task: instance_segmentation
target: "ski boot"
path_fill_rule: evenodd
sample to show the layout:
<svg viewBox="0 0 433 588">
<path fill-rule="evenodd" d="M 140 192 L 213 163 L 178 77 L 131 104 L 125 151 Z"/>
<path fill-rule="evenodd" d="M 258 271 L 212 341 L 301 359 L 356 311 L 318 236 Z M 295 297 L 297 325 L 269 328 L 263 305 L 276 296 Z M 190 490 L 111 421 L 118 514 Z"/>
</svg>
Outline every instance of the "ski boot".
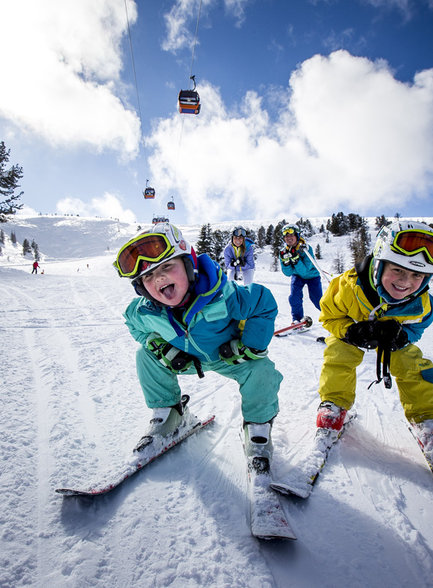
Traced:
<svg viewBox="0 0 433 588">
<path fill-rule="evenodd" d="M 256 423 L 244 423 L 245 447 L 245 452 L 248 463 L 248 467 L 253 469 L 260 473 L 269 471 L 270 467 L 270 462 L 273 452 L 273 448 L 271 438 L 271 422 L 267 422 L 262 424 Z"/>
<path fill-rule="evenodd" d="M 183 395 L 180 402 L 174 406 L 158 408 L 153 409 L 153 414 L 150 423 L 150 427 L 148 431 L 139 441 L 133 451 L 138 452 L 142 451 L 146 446 L 150 444 L 155 436 L 165 437 L 177 435 L 180 427 L 188 420 L 190 414 L 187 405 L 190 398 L 188 395 Z"/>
<path fill-rule="evenodd" d="M 413 430 L 416 438 L 428 462 L 430 467 L 433 472 L 433 419 L 429 419 L 418 423 L 412 423 Z"/>
<path fill-rule="evenodd" d="M 317 428 L 316 433 L 316 441 L 324 440 L 326 446 L 328 446 L 334 442 L 340 436 L 347 413 L 347 410 L 336 405 L 330 401 L 322 401 L 318 407 L 316 423 Z"/>
</svg>

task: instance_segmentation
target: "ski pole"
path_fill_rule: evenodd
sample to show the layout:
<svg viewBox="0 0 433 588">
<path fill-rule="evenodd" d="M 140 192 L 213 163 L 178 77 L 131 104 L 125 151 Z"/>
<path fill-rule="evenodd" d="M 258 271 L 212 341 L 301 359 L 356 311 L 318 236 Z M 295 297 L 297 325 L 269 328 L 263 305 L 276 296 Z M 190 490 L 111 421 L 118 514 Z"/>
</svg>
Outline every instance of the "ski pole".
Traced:
<svg viewBox="0 0 433 588">
<path fill-rule="evenodd" d="M 307 256 L 310 260 L 316 269 L 318 270 L 322 277 L 323 277 L 327 280 L 328 284 L 331 281 L 326 274 L 328 273 L 323 270 L 322 270 L 313 256 L 309 253 L 307 248 L 305 248 L 304 251 Z"/>
</svg>

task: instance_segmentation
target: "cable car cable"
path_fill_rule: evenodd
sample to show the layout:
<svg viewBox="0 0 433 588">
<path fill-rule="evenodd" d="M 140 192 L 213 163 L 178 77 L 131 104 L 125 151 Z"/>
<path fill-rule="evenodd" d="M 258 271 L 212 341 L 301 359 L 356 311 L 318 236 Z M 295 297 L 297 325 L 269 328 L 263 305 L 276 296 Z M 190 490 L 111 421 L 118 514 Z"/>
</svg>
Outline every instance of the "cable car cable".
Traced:
<svg viewBox="0 0 433 588">
<path fill-rule="evenodd" d="M 131 36 L 130 27 L 129 17 L 127 7 L 127 0 L 124 0 L 127 24 L 128 35 L 130 48 L 132 65 L 134 79 L 137 98 L 137 102 L 141 129 L 143 129 L 141 109 L 139 94 L 136 73 L 134 56 Z"/>
</svg>

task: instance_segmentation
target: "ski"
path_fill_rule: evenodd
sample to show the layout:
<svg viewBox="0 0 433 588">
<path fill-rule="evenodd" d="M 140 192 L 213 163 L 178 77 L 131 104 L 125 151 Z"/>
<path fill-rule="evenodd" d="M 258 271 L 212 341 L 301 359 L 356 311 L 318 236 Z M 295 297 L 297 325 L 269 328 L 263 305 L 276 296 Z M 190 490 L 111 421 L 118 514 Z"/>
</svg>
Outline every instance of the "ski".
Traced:
<svg viewBox="0 0 433 588">
<path fill-rule="evenodd" d="M 425 451 L 423 446 L 421 442 L 418 438 L 416 434 L 411 426 L 408 426 L 409 430 L 417 442 L 418 445 L 423 454 L 428 466 L 432 473 L 433 473 L 433 460 L 431 456 L 426 452 Z"/>
<path fill-rule="evenodd" d="M 314 485 L 328 458 L 329 453 L 332 448 L 342 436 L 347 427 L 355 417 L 356 413 L 348 413 L 348 418 L 337 436 L 331 430 L 319 428 L 316 432 L 312 449 L 308 457 L 306 458 L 302 467 L 292 473 L 289 480 L 285 482 L 281 482 L 271 481 L 270 486 L 273 490 L 285 495 L 293 495 L 305 499 L 309 497 L 313 489 Z"/>
<path fill-rule="evenodd" d="M 250 508 L 250 518 L 251 534 L 256 538 L 265 540 L 282 539 L 296 540 L 297 538 L 286 517 L 278 495 L 270 489 L 270 484 L 272 480 L 268 458 L 262 457 L 253 457 L 248 460 L 248 477 Z"/>
<path fill-rule="evenodd" d="M 65 497 L 78 496 L 89 496 L 93 497 L 105 494 L 118 487 L 126 480 L 141 470 L 146 466 L 189 437 L 203 429 L 213 421 L 216 416 L 212 415 L 201 421 L 196 417 L 184 426 L 179 428 L 177 432 L 169 437 L 164 437 L 157 435 L 146 439 L 147 443 L 142 451 L 133 454 L 132 458 L 116 473 L 110 472 L 100 482 L 84 488 L 57 488 L 55 491 Z"/>
<path fill-rule="evenodd" d="M 279 329 L 274 332 L 274 336 L 280 337 L 288 335 L 295 332 L 302 332 L 306 330 L 312 326 L 313 322 L 310 317 L 304 317 L 304 319 L 297 323 L 293 323 L 286 327 Z"/>
</svg>

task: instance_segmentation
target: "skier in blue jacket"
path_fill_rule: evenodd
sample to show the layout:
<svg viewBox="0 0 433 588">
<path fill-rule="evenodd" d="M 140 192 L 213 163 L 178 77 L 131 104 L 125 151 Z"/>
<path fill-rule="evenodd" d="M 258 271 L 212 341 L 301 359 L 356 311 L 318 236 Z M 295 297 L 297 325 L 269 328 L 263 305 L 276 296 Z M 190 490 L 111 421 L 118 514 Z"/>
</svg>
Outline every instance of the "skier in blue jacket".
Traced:
<svg viewBox="0 0 433 588">
<path fill-rule="evenodd" d="M 160 223 L 131 240 L 121 248 L 114 264 L 120 276 L 130 278 L 139 297 L 132 300 L 124 314 L 131 335 L 140 343 L 136 358 L 138 378 L 147 404 L 153 411 L 150 427 L 145 436 L 170 435 L 188 419 L 188 409 L 181 401 L 181 392 L 178 380 L 178 374 L 196 374 L 203 378 L 204 372 L 211 370 L 237 381 L 240 388 L 247 454 L 253 454 L 270 459 L 272 451 L 271 436 L 271 422 L 278 412 L 278 392 L 282 377 L 268 357 L 267 347 L 273 335 L 277 304 L 271 292 L 262 285 L 253 284 L 245 288 L 227 280 L 221 267 L 205 253 L 197 257 L 193 248 L 184 240 L 180 230 L 168 223 Z M 140 441 L 135 450 L 141 450 Z"/>
<path fill-rule="evenodd" d="M 281 268 L 284 274 L 292 277 L 291 284 L 291 291 L 288 299 L 291 307 L 292 315 L 292 319 L 294 323 L 301 321 L 304 317 L 303 304 L 303 289 L 306 284 L 310 298 L 315 307 L 320 311 L 320 300 L 322 296 L 322 288 L 320 274 L 316 267 L 310 259 L 314 259 L 314 254 L 311 246 L 306 243 L 304 239 L 300 236 L 299 229 L 294 225 L 287 224 L 282 228 L 282 232 L 285 245 L 279 254 Z"/>
<path fill-rule="evenodd" d="M 227 272 L 227 276 L 228 280 L 234 280 L 238 269 L 242 272 L 243 284 L 248 285 L 253 282 L 254 276 L 255 265 L 253 248 L 254 242 L 246 236 L 246 231 L 243 227 L 239 226 L 233 230 L 230 242 L 227 245 L 224 250 L 224 262 Z"/>
</svg>

